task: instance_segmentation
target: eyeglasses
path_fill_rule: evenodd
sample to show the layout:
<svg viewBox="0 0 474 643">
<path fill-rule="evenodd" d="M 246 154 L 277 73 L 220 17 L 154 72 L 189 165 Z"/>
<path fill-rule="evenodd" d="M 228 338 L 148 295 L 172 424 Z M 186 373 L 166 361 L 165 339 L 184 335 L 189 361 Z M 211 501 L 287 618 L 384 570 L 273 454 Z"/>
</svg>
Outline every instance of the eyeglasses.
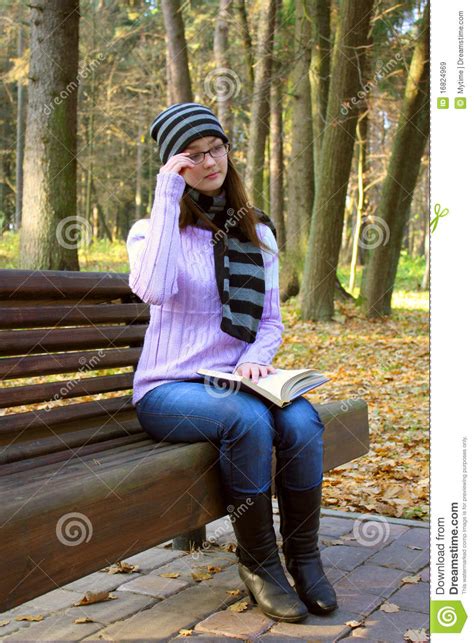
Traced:
<svg viewBox="0 0 474 643">
<path fill-rule="evenodd" d="M 205 152 L 201 152 L 193 154 L 187 157 L 194 163 L 198 164 L 204 161 L 205 155 L 208 154 L 214 158 L 219 158 L 227 155 L 231 148 L 231 146 L 229 143 L 225 143 L 216 146 Z"/>
</svg>

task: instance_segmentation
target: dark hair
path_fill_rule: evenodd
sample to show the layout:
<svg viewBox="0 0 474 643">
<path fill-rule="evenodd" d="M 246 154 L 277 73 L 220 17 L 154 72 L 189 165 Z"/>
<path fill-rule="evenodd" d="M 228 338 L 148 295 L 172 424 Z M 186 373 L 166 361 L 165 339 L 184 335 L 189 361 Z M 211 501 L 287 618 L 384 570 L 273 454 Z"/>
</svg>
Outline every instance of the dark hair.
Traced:
<svg viewBox="0 0 474 643">
<path fill-rule="evenodd" d="M 227 204 L 227 208 L 232 209 L 238 221 L 236 227 L 244 233 L 248 240 L 252 242 L 255 246 L 273 253 L 273 250 L 260 240 L 257 234 L 256 224 L 260 221 L 254 207 L 250 205 L 243 182 L 230 156 L 228 156 L 228 167 L 227 174 L 222 187 L 226 190 Z M 179 228 L 182 229 L 190 225 L 195 225 L 199 219 L 203 221 L 206 226 L 218 234 L 223 234 L 220 230 L 199 208 L 190 196 L 185 193 L 180 202 L 180 207 Z"/>
</svg>

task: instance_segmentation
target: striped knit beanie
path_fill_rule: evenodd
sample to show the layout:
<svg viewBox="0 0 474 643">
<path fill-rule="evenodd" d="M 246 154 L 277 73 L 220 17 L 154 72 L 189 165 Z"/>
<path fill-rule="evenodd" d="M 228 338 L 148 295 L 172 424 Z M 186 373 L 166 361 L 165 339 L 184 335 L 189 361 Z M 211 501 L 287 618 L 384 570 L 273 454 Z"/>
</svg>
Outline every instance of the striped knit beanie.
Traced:
<svg viewBox="0 0 474 643">
<path fill-rule="evenodd" d="M 150 128 L 150 135 L 158 144 L 160 159 L 164 165 L 171 156 L 179 153 L 193 141 L 204 136 L 219 136 L 226 144 L 228 140 L 218 119 L 208 107 L 197 103 L 178 103 L 171 106 L 156 116 Z"/>
</svg>

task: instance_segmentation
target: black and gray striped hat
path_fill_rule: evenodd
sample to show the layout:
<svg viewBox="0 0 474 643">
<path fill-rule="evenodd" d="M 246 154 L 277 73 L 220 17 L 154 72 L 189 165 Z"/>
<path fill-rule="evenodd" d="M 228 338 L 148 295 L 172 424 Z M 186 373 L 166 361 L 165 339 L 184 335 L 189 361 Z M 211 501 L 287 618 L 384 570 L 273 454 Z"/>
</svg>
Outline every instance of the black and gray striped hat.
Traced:
<svg viewBox="0 0 474 643">
<path fill-rule="evenodd" d="M 161 161 L 165 164 L 170 157 L 182 151 L 193 141 L 204 136 L 214 135 L 221 137 L 226 144 L 228 140 L 218 119 L 208 107 L 197 103 L 178 103 L 171 106 L 156 116 L 150 128 L 150 135 L 157 142 Z"/>
</svg>

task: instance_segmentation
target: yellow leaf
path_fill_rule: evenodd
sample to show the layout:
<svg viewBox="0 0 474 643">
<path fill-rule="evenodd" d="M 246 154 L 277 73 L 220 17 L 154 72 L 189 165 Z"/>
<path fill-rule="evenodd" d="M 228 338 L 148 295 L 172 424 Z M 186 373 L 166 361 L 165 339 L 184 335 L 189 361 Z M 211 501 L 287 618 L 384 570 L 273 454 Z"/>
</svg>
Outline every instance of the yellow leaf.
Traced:
<svg viewBox="0 0 474 643">
<path fill-rule="evenodd" d="M 248 600 L 243 600 L 233 604 L 228 608 L 230 611 L 237 612 L 242 612 L 246 610 L 248 608 L 249 602 Z"/>
<path fill-rule="evenodd" d="M 398 605 L 389 602 L 385 602 L 380 606 L 380 610 L 385 611 L 383 612 L 391 613 L 400 611 L 400 609 Z"/>
<path fill-rule="evenodd" d="M 168 572 L 159 574 L 161 576 L 167 578 L 177 578 L 181 575 L 180 574 L 179 572 Z"/>
<path fill-rule="evenodd" d="M 200 582 L 200 581 L 212 579 L 212 574 L 211 574 L 204 572 L 192 572 L 192 577 L 196 582 Z"/>
</svg>

